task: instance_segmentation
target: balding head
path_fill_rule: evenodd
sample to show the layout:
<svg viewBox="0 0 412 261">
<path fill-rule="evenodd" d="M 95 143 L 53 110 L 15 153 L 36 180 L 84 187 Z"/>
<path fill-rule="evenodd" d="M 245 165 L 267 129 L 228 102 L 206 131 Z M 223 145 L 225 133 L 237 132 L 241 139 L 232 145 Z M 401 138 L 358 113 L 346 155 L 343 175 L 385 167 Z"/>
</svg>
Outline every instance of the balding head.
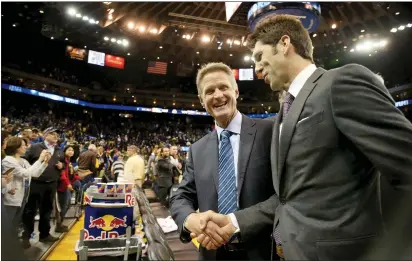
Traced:
<svg viewBox="0 0 412 261">
<path fill-rule="evenodd" d="M 90 144 L 88 148 L 89 151 L 96 152 L 97 151 L 97 147 L 93 144 Z"/>
</svg>

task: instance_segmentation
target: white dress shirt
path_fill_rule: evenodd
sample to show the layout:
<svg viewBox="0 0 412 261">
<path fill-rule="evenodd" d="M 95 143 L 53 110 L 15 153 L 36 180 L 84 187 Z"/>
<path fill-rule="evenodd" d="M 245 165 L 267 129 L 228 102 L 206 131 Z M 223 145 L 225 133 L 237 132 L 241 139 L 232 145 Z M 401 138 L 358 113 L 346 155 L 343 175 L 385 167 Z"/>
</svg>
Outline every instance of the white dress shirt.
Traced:
<svg viewBox="0 0 412 261">
<path fill-rule="evenodd" d="M 296 99 L 299 93 L 310 76 L 315 72 L 317 68 L 315 64 L 310 64 L 301 71 L 292 82 L 289 88 L 288 92 Z M 280 135 L 282 131 L 282 127 L 283 123 L 281 123 L 280 126 Z M 280 136 L 279 134 L 279 138 L 280 140 Z"/>
</svg>

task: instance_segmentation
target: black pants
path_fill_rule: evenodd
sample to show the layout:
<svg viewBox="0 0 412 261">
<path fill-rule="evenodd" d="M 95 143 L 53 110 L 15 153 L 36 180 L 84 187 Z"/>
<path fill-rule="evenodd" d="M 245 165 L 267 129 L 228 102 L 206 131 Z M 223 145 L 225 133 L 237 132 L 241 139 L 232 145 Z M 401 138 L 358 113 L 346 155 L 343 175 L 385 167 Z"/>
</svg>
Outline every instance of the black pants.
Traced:
<svg viewBox="0 0 412 261">
<path fill-rule="evenodd" d="M 23 221 L 24 229 L 23 238 L 29 239 L 34 230 L 34 226 L 35 218 L 38 208 L 39 209 L 40 215 L 39 228 L 40 238 L 44 238 L 48 236 L 50 231 L 50 222 L 51 216 L 53 209 L 53 204 L 57 188 L 57 182 L 46 183 L 33 180 L 30 186 L 30 191 L 27 203 L 24 210 L 23 215 Z"/>
<path fill-rule="evenodd" d="M 216 260 L 248 260 L 248 256 L 247 252 L 243 250 L 241 251 L 230 252 L 221 247 L 216 252 Z"/>
<path fill-rule="evenodd" d="M 158 193 L 157 193 L 161 204 L 167 207 L 168 205 L 168 204 L 167 200 L 166 200 L 169 193 L 170 187 L 160 187 L 159 185 L 158 189 Z"/>
</svg>

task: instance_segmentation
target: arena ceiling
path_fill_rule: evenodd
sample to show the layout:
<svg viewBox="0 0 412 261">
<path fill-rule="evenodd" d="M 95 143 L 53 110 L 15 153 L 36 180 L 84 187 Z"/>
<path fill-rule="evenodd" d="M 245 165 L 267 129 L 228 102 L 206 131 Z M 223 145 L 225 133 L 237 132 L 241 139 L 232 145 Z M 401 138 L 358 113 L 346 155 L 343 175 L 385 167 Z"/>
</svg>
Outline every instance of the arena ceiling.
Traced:
<svg viewBox="0 0 412 261">
<path fill-rule="evenodd" d="M 59 39 L 66 39 L 74 45 L 86 45 L 95 50 L 112 51 L 112 53 L 124 56 L 130 54 L 130 58 L 185 62 L 194 65 L 211 61 L 222 61 L 236 67 L 253 66 L 253 61 L 244 61 L 244 56 L 251 53 L 243 44 L 248 34 L 246 15 L 253 2 L 244 2 L 229 24 L 226 20 L 225 3 L 221 2 L 56 2 L 27 3 L 2 3 L 3 8 L 14 5 L 16 15 L 23 13 L 20 17 L 31 16 L 42 24 L 42 35 Z M 332 68 L 350 62 L 362 63 L 376 72 L 393 76 L 393 70 L 407 72 L 411 67 L 412 54 L 410 46 L 412 38 L 412 12 L 411 3 L 379 2 L 320 2 L 321 10 L 320 25 L 317 31 L 311 34 L 314 45 L 315 60 L 318 65 L 328 68 Z M 377 46 L 369 51 L 356 46 L 368 40 Z M 118 43 L 119 42 L 127 41 L 127 46 Z M 117 39 L 112 43 L 112 38 Z"/>
</svg>

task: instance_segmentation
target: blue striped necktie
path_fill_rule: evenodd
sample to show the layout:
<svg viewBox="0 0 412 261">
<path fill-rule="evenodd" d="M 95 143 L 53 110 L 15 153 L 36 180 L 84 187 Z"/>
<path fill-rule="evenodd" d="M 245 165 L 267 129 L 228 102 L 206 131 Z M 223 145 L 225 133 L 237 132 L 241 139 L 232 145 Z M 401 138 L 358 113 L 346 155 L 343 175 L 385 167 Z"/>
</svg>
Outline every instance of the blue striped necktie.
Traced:
<svg viewBox="0 0 412 261">
<path fill-rule="evenodd" d="M 219 163 L 219 168 L 218 175 L 219 173 L 218 194 L 218 212 L 222 214 L 227 214 L 232 213 L 237 210 L 237 197 L 234 158 L 232 147 L 230 141 L 230 136 L 234 133 L 224 130 L 220 135 Z"/>
</svg>

